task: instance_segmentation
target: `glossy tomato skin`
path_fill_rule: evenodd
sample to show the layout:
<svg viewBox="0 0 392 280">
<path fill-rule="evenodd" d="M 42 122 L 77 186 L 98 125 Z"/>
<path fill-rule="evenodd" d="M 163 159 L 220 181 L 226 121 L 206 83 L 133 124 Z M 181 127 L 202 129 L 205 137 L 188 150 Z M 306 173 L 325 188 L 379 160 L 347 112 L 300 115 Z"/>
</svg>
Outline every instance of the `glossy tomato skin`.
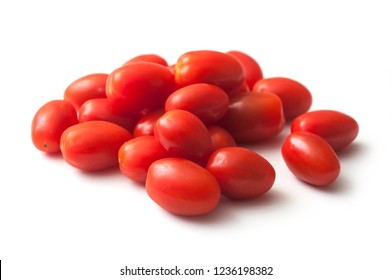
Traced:
<svg viewBox="0 0 392 280">
<path fill-rule="evenodd" d="M 228 54 L 233 56 L 234 57 L 239 61 L 243 68 L 244 69 L 245 77 L 246 82 L 249 88 L 252 89 L 255 83 L 259 80 L 263 78 L 263 75 L 262 70 L 260 66 L 257 62 L 257 61 L 247 54 L 239 51 L 229 51 Z"/>
<path fill-rule="evenodd" d="M 142 54 L 144 55 L 139 55 L 134 57 L 127 61 L 124 65 L 137 62 L 146 62 L 155 63 L 164 66 L 168 66 L 168 64 L 166 60 L 160 56 L 156 54 Z"/>
<path fill-rule="evenodd" d="M 154 130 L 155 124 L 160 117 L 166 112 L 163 108 L 159 108 L 149 112 L 138 120 L 134 127 L 133 132 L 134 137 L 136 137 L 148 135 L 153 136 L 154 134 Z"/>
<path fill-rule="evenodd" d="M 220 188 L 217 181 L 206 169 L 191 161 L 181 158 L 166 158 L 155 161 L 150 167 L 147 174 L 146 187 L 147 192 L 151 199 L 164 209 L 172 213 L 177 215 L 194 216 L 207 214 L 215 209 L 220 199 Z"/>
<path fill-rule="evenodd" d="M 191 113 L 183 110 L 172 110 L 165 113 L 156 123 L 154 130 L 154 135 L 164 148 L 176 157 L 182 157 L 200 163 L 205 162 L 212 151 L 212 143 L 210 135 L 207 129 L 200 119 Z"/>
<path fill-rule="evenodd" d="M 64 93 L 64 99 L 72 103 L 76 110 L 79 110 L 80 106 L 86 101 L 90 99 L 97 98 L 102 98 L 106 97 L 106 82 L 109 74 L 99 73 L 95 73 L 93 74 L 87 75 L 80 78 L 71 83 L 66 89 Z"/>
<path fill-rule="evenodd" d="M 246 81 L 244 79 L 244 82 L 238 87 L 234 88 L 227 93 L 230 98 L 232 98 L 237 95 L 251 91 Z"/>
<path fill-rule="evenodd" d="M 312 102 L 312 96 L 309 90 L 302 84 L 294 80 L 288 78 L 280 77 L 274 77 L 270 78 L 262 79 L 255 83 L 253 87 L 253 91 L 262 93 L 269 92 L 275 93 L 277 95 L 281 98 L 284 112 L 286 120 L 291 120 L 300 115 L 308 111 L 311 106 Z"/>
<path fill-rule="evenodd" d="M 329 143 L 335 151 L 339 151 L 354 141 L 358 134 L 359 130 L 359 126 L 355 119 L 344 113 L 332 110 L 319 110 L 308 112 L 299 116 L 291 123 L 291 132 L 304 131 L 313 133 L 321 137 Z"/>
<path fill-rule="evenodd" d="M 212 142 L 213 150 L 214 151 L 221 148 L 228 147 L 233 147 L 237 146 L 235 141 L 234 139 L 228 131 L 223 128 L 219 126 L 213 125 L 215 126 L 210 126 L 208 127 L 208 131 L 210 134 Z"/>
<path fill-rule="evenodd" d="M 147 109 L 153 109 L 163 107 L 167 97 L 173 92 L 175 85 L 173 75 L 167 67 L 155 63 L 145 62 L 138 62 L 134 63 L 130 63 L 115 70 L 108 76 L 106 92 L 108 99 L 113 103 L 117 111 L 129 112 L 134 114 Z"/>
<path fill-rule="evenodd" d="M 48 153 L 55 153 L 60 152 L 60 138 L 64 130 L 73 125 L 78 123 L 78 120 L 76 110 L 70 102 L 63 100 L 53 100 L 43 105 L 36 113 L 33 119 L 31 127 L 31 137 L 33 143 L 38 150 Z"/>
<path fill-rule="evenodd" d="M 230 99 L 229 109 L 224 117 L 219 123 L 224 128 L 231 134 L 237 143 L 252 143 L 259 142 L 272 137 L 280 133 L 284 126 L 285 122 L 283 111 L 282 103 L 279 97 L 272 93 L 257 93 L 249 92 L 247 93 L 239 94 Z"/>
<path fill-rule="evenodd" d="M 123 127 L 129 131 L 132 131 L 135 124 L 139 116 L 135 116 L 125 115 L 118 112 L 114 109 L 112 103 L 111 104 L 107 98 L 97 98 L 91 99 L 83 103 L 79 110 L 79 122 L 85 122 L 95 120 L 101 120 L 110 122 L 114 123 Z"/>
<path fill-rule="evenodd" d="M 106 169 L 111 167 L 118 166 L 118 152 L 123 143 L 124 143 L 132 138 L 131 133 L 122 127 L 110 122 L 102 121 L 90 121 L 71 126 L 62 133 L 60 147 L 64 158 L 69 164 L 79 169 L 87 171 L 94 171 Z"/>
<path fill-rule="evenodd" d="M 175 71 L 175 75 L 176 83 L 180 86 L 185 86 L 197 83 L 207 83 L 215 85 L 223 89 L 227 93 L 241 85 L 245 79 L 244 71 L 240 63 L 232 56 L 221 52 L 206 50 L 199 51 L 194 51 L 188 52 L 180 56 L 176 64 Z"/>
<path fill-rule="evenodd" d="M 189 111 L 198 117 L 203 123 L 207 125 L 215 123 L 224 116 L 228 109 L 229 99 L 226 93 L 220 88 L 211 84 L 199 83 L 184 87 L 172 93 L 167 99 L 165 105 L 165 110 L 168 111 L 175 109 L 179 109 Z"/>
<path fill-rule="evenodd" d="M 286 139 L 282 147 L 282 155 L 288 167 L 293 174 L 301 180 L 316 186 L 325 186 L 330 184 L 336 180 L 340 172 L 340 162 L 333 148 L 322 138 L 312 133 L 308 132 L 298 131 L 290 134 Z"/>
<path fill-rule="evenodd" d="M 210 157 L 206 166 L 206 169 L 216 178 L 220 185 L 222 194 L 232 199 L 247 199 L 256 197 L 262 195 L 271 189 L 275 180 L 275 170 L 269 162 L 257 153 L 248 149 L 240 147 L 226 147 L 215 151 Z"/>
<path fill-rule="evenodd" d="M 129 178 L 136 182 L 141 183 L 145 183 L 146 178 L 148 169 L 152 163 L 159 159 L 165 158 L 170 156 L 169 152 L 164 149 L 160 143 L 156 140 L 154 136 L 139 136 L 141 137 L 134 138 L 124 143 L 121 147 L 118 154 L 119 162 L 119 166 L 122 173 Z"/>
</svg>

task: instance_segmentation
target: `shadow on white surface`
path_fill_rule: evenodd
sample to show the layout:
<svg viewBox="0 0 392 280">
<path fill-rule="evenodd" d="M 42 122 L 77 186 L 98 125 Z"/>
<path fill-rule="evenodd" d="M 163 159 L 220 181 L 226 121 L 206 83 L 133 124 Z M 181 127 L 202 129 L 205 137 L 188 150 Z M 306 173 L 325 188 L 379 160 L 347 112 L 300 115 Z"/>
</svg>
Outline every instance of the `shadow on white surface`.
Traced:
<svg viewBox="0 0 392 280">
<path fill-rule="evenodd" d="M 349 195 L 353 191 L 352 187 L 352 183 L 350 183 L 350 181 L 344 174 L 340 174 L 338 178 L 333 182 L 329 185 L 325 186 L 317 186 L 309 184 L 305 182 L 301 181 L 305 186 L 315 191 L 328 194 L 335 195 Z"/>
<path fill-rule="evenodd" d="M 207 215 L 191 217 L 172 215 L 173 217 L 186 223 L 207 224 L 228 224 L 236 222 L 237 218 L 236 216 L 240 214 L 241 211 L 245 211 L 249 212 L 260 211 L 260 213 L 268 209 L 273 209 L 280 206 L 286 202 L 287 198 L 282 192 L 276 190 L 272 190 L 264 195 L 256 198 L 250 199 L 237 200 L 229 199 L 223 196 L 222 196 L 219 204 L 215 210 Z"/>
<path fill-rule="evenodd" d="M 354 157 L 358 157 L 362 156 L 368 151 L 368 147 L 365 143 L 361 142 L 353 142 L 348 146 L 337 152 L 339 159 L 344 160 L 349 159 L 353 159 Z"/>
</svg>

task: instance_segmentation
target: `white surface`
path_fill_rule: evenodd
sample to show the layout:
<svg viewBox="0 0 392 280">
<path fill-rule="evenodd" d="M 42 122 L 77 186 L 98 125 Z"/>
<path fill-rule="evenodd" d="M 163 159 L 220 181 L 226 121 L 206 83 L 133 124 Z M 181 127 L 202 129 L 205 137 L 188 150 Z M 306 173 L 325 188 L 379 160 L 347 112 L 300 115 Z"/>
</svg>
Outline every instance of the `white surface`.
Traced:
<svg viewBox="0 0 392 280">
<path fill-rule="evenodd" d="M 0 255 L 3 279 L 161 279 L 165 277 L 143 277 L 119 276 L 123 266 L 152 268 L 159 267 L 201 268 L 213 270 L 214 266 L 274 266 L 274 274 L 267 279 L 392 279 L 390 266 L 392 191 L 390 180 L 390 123 L 392 116 L 390 109 L 392 88 L 390 27 L 392 23 L 387 1 L 329 1 L 324 3 L 313 1 L 127 1 L 1 1 L 0 8 L 1 143 L 0 154 L 2 163 L 0 194 Z M 182 52 L 199 49 L 240 50 L 248 53 L 258 60 L 267 76 L 287 76 L 302 82 L 312 91 L 315 100 L 312 109 L 336 109 L 351 115 L 360 123 L 360 133 L 355 143 L 341 154 L 342 175 L 329 191 L 321 191 L 297 181 L 282 161 L 279 151 L 284 135 L 267 144 L 254 147 L 273 164 L 277 172 L 277 180 L 271 192 L 261 199 L 239 202 L 224 200 L 212 215 L 196 218 L 180 218 L 164 212 L 148 198 L 143 187 L 135 185 L 118 172 L 91 175 L 80 172 L 64 163 L 61 158 L 45 156 L 34 148 L 30 139 L 30 124 L 35 111 L 46 101 L 61 98 L 65 87 L 80 76 L 96 72 L 109 72 L 133 56 L 145 53 L 159 53 L 172 64 Z M 260 279 L 256 276 L 222 277 L 222 279 Z M 188 277 L 194 279 L 215 279 L 211 272 L 207 277 Z"/>
</svg>

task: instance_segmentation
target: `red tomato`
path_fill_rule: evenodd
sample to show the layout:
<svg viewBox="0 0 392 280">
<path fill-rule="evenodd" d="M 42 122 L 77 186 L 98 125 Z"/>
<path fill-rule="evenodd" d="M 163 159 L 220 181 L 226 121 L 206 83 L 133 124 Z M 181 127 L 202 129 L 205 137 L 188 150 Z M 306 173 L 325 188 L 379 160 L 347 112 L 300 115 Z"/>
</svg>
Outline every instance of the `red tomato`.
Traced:
<svg viewBox="0 0 392 280">
<path fill-rule="evenodd" d="M 43 105 L 36 113 L 33 119 L 31 129 L 31 137 L 33 143 L 38 150 L 49 153 L 55 153 L 60 151 L 60 141 L 61 135 L 65 129 L 79 122 L 78 121 L 76 110 L 70 102 L 63 100 L 53 100 Z"/>
<path fill-rule="evenodd" d="M 106 97 L 106 90 L 105 92 L 107 77 L 108 79 L 108 74 L 97 73 L 81 77 L 69 85 L 66 89 L 64 93 L 64 99 L 72 103 L 76 110 L 79 110 L 80 106 L 86 101 L 90 99 L 97 98 L 102 98 Z"/>
<path fill-rule="evenodd" d="M 213 150 L 214 151 L 221 148 L 227 147 L 231 147 L 236 146 L 236 143 L 234 139 L 228 131 L 223 128 L 219 126 L 211 126 L 207 128 L 210 134 L 212 142 Z"/>
<path fill-rule="evenodd" d="M 134 57 L 126 62 L 124 65 L 137 62 L 149 62 L 159 64 L 163 66 L 168 66 L 168 64 L 165 59 L 160 56 L 156 54 L 145 54 L 141 55 Z"/>
<path fill-rule="evenodd" d="M 232 56 L 221 52 L 204 50 L 206 51 L 193 51 L 183 54 L 176 63 L 175 74 L 176 83 L 181 86 L 185 86 L 197 83 L 207 83 L 215 85 L 221 88 L 228 93 L 242 84 L 245 79 L 244 71 L 240 63 Z"/>
<path fill-rule="evenodd" d="M 311 106 L 312 102 L 312 97 L 310 92 L 305 86 L 298 82 L 294 80 L 286 78 L 278 77 L 273 78 L 269 78 L 260 80 L 253 86 L 253 91 L 262 93 L 267 92 L 271 92 L 277 94 L 281 98 L 284 112 L 286 120 L 291 120 L 299 115 L 308 111 Z"/>
<path fill-rule="evenodd" d="M 152 136 L 142 136 L 130 140 L 123 144 L 120 149 L 118 154 L 119 162 L 119 166 L 122 173 L 129 178 L 139 183 L 144 183 L 146 179 L 148 169 L 152 163 L 159 159 L 165 158 L 170 156 L 169 152 L 167 152 L 157 140 Z"/>
<path fill-rule="evenodd" d="M 272 93 L 259 94 L 259 93 L 248 92 L 233 97 L 230 101 L 229 110 L 220 122 L 220 123 L 233 137 L 238 142 L 258 142 L 277 135 L 283 129 L 285 122 L 282 106 L 282 102 L 278 96 Z"/>
<path fill-rule="evenodd" d="M 310 184 L 318 186 L 324 186 L 329 184 L 336 180 L 340 172 L 340 163 L 338 158 L 332 147 L 322 138 L 312 133 L 299 131 L 301 132 L 295 132 L 289 135 L 282 146 L 282 155 L 288 167 L 293 174 L 300 179 Z"/>
<path fill-rule="evenodd" d="M 188 160 L 180 158 L 166 158 L 155 161 L 150 167 L 147 174 L 146 187 L 147 192 L 151 199 L 164 209 L 174 214 L 181 215 L 191 216 L 207 214 L 216 208 L 220 198 L 220 188 L 216 179 L 204 168 Z"/>
<path fill-rule="evenodd" d="M 265 193 L 271 189 L 275 180 L 275 171 L 271 164 L 265 159 L 254 151 L 239 147 L 227 147 L 215 151 L 210 157 L 206 166 L 207 170 L 216 178 L 220 185 L 222 194 L 233 199 L 245 199 L 257 197 Z"/>
<path fill-rule="evenodd" d="M 299 116 L 292 122 L 291 129 L 292 132 L 301 131 L 305 131 L 314 133 L 326 140 L 336 152 L 341 149 L 352 143 L 357 136 L 359 131 L 358 123 L 351 117 L 341 112 L 330 110 L 319 110 L 306 113 Z"/>
<path fill-rule="evenodd" d="M 120 113 L 115 110 L 112 105 L 107 98 L 94 98 L 96 99 L 91 99 L 82 104 L 79 110 L 79 122 L 85 122 L 95 120 L 101 120 L 111 122 L 121 126 L 130 131 L 132 130 L 139 116 L 127 116 Z"/>
<path fill-rule="evenodd" d="M 248 85 L 245 80 L 244 81 L 240 86 L 233 89 L 229 92 L 227 93 L 231 98 L 235 96 L 236 95 L 244 93 L 251 91 L 250 90 L 248 86 Z"/>
<path fill-rule="evenodd" d="M 132 135 L 125 129 L 115 124 L 104 121 L 88 121 L 90 122 L 81 123 L 74 125 L 65 130 L 62 135 L 60 145 L 61 151 L 65 160 L 71 165 L 82 170 L 91 171 L 106 169 L 118 165 L 118 152 L 123 143 L 131 139 Z"/>
<path fill-rule="evenodd" d="M 133 133 L 134 137 L 137 137 L 146 135 L 150 135 L 150 136 L 154 135 L 154 130 L 155 124 L 160 117 L 165 113 L 164 109 L 160 108 L 147 113 L 146 115 L 139 119 L 135 126 L 134 127 Z"/>
<path fill-rule="evenodd" d="M 210 135 L 207 129 L 200 119 L 191 113 L 183 110 L 172 110 L 165 113 L 156 123 L 154 131 L 154 135 L 164 148 L 175 156 L 186 158 L 196 162 L 205 162 L 212 151 L 212 143 Z"/>
<path fill-rule="evenodd" d="M 136 63 L 131 63 L 115 70 L 109 76 L 107 82 L 107 96 L 114 105 L 117 111 L 121 111 L 133 113 L 137 113 L 145 109 L 153 109 L 163 107 L 167 97 L 173 92 L 175 86 L 174 77 L 173 75 L 167 67 L 155 63 L 143 62 Z"/>
<path fill-rule="evenodd" d="M 229 51 L 228 54 L 231 55 L 237 59 L 241 64 L 244 70 L 246 82 L 250 89 L 252 89 L 255 83 L 259 80 L 263 78 L 263 75 L 262 70 L 257 61 L 248 55 L 242 52 L 238 51 Z"/>
<path fill-rule="evenodd" d="M 168 111 L 175 109 L 179 109 L 189 111 L 198 117 L 206 125 L 215 123 L 224 116 L 228 109 L 229 99 L 226 93 L 220 88 L 210 84 L 200 83 L 183 87 L 170 95 L 166 101 L 165 106 L 165 110 Z"/>
</svg>

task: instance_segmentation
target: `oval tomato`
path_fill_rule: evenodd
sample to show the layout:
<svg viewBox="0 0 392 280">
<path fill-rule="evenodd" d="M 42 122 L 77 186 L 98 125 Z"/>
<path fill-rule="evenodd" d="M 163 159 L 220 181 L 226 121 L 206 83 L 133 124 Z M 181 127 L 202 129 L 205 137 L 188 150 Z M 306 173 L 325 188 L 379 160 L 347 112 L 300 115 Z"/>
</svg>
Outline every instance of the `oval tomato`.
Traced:
<svg viewBox="0 0 392 280">
<path fill-rule="evenodd" d="M 276 135 L 283 129 L 285 122 L 281 100 L 278 96 L 272 93 L 266 93 L 262 94 L 258 93 L 249 92 L 234 96 L 230 101 L 229 109 L 220 123 L 233 137 L 238 142 L 248 143 L 261 141 Z"/>
<path fill-rule="evenodd" d="M 149 62 L 159 64 L 163 66 L 168 66 L 168 64 L 165 59 L 160 56 L 156 54 L 142 54 L 144 55 L 139 55 L 134 57 L 126 62 L 124 65 L 137 62 Z"/>
<path fill-rule="evenodd" d="M 106 97 L 106 82 L 109 74 L 97 73 L 94 74 L 86 75 L 76 80 L 69 85 L 66 89 L 64 93 L 64 99 L 70 102 L 74 106 L 76 110 L 79 110 L 80 106 L 86 101 L 90 99 L 97 98 L 102 98 Z"/>
<path fill-rule="evenodd" d="M 129 178 L 139 183 L 144 183 L 146 179 L 148 169 L 152 163 L 159 159 L 165 158 L 170 156 L 169 152 L 165 150 L 159 142 L 152 136 L 142 136 L 130 140 L 123 144 L 120 149 L 118 154 L 119 162 L 119 166 L 122 173 Z"/>
<path fill-rule="evenodd" d="M 194 114 L 206 125 L 215 123 L 224 116 L 228 109 L 229 99 L 226 93 L 220 88 L 210 84 L 200 83 L 186 86 L 172 93 L 165 102 L 165 110 L 168 111 L 175 109 L 179 109 L 188 111 Z"/>
<path fill-rule="evenodd" d="M 245 93 L 250 91 L 249 87 L 246 81 L 244 79 L 244 82 L 238 87 L 234 88 L 227 93 L 230 98 L 231 98 L 239 94 Z"/>
<path fill-rule="evenodd" d="M 303 131 L 314 133 L 321 137 L 329 143 L 335 151 L 340 150 L 354 141 L 358 134 L 359 130 L 358 123 L 352 117 L 340 112 L 332 110 L 318 110 L 316 111 L 308 112 L 299 116 L 292 122 L 291 129 L 292 132 Z"/>
<path fill-rule="evenodd" d="M 318 186 L 323 186 L 331 184 L 338 176 L 340 172 L 340 163 L 338 158 L 332 147 L 322 138 L 312 133 L 299 131 L 301 132 L 295 132 L 289 135 L 282 146 L 282 155 L 288 167 L 293 174 L 300 179 L 310 184 Z"/>
<path fill-rule="evenodd" d="M 259 80 L 263 78 L 263 75 L 262 70 L 257 61 L 250 56 L 242 52 L 238 51 L 229 51 L 228 54 L 233 56 L 234 57 L 239 61 L 243 68 L 244 69 L 245 77 L 246 82 L 249 88 L 252 89 L 255 83 Z"/>
<path fill-rule="evenodd" d="M 207 83 L 215 85 L 223 89 L 227 93 L 241 85 L 245 79 L 244 71 L 241 65 L 233 56 L 223 53 L 215 51 L 203 50 L 205 51 L 194 51 L 188 52 L 180 56 L 176 64 L 175 71 L 175 79 L 177 84 L 181 86 L 185 86 L 197 83 Z"/>
<path fill-rule="evenodd" d="M 214 151 L 221 148 L 228 147 L 232 147 L 237 146 L 235 141 L 234 139 L 228 131 L 223 128 L 219 126 L 210 126 L 209 128 L 208 126 L 208 131 L 210 134 L 212 142 L 213 150 Z"/>
<path fill-rule="evenodd" d="M 210 157 L 206 166 L 206 169 L 216 178 L 220 185 L 222 194 L 233 199 L 245 199 L 257 197 L 265 193 L 271 189 L 275 180 L 275 171 L 271 164 L 265 159 L 254 151 L 239 147 L 227 147 L 215 151 Z"/>
<path fill-rule="evenodd" d="M 66 162 L 75 167 L 82 170 L 91 171 L 100 170 L 112 167 L 118 165 L 118 152 L 120 148 L 124 143 L 132 138 L 132 135 L 124 128 L 113 123 L 102 121 L 91 121 L 89 122 L 81 123 L 71 126 L 62 133 L 60 145 L 61 151 Z"/>
<path fill-rule="evenodd" d="M 108 99 L 113 103 L 117 111 L 125 112 L 136 113 L 146 109 L 153 109 L 163 107 L 167 97 L 173 92 L 175 86 L 174 77 L 173 75 L 167 67 L 155 63 L 143 62 L 137 62 L 128 64 L 113 71 L 108 77 L 106 90 Z"/>
<path fill-rule="evenodd" d="M 204 168 L 188 160 L 180 158 L 166 158 L 155 161 L 150 167 L 147 174 L 146 187 L 147 192 L 151 199 L 164 209 L 174 214 L 181 215 L 191 216 L 207 214 L 216 208 L 220 198 L 220 188 L 216 179 Z"/>
<path fill-rule="evenodd" d="M 165 112 L 164 109 L 160 108 L 155 110 L 154 110 L 147 113 L 146 115 L 139 119 L 134 127 L 133 132 L 134 137 L 137 137 L 147 135 L 154 135 L 154 128 L 157 121 Z"/>
<path fill-rule="evenodd" d="M 130 131 L 132 130 L 138 118 L 137 116 L 124 115 L 118 112 L 114 109 L 112 105 L 107 98 L 94 98 L 96 99 L 91 99 L 82 104 L 79 110 L 79 122 L 85 122 L 95 120 L 99 120 L 111 122 L 121 126 Z"/>
<path fill-rule="evenodd" d="M 212 151 L 212 143 L 211 138 L 207 129 L 200 119 L 191 113 L 183 110 L 172 110 L 165 113 L 156 123 L 154 131 L 154 135 L 165 149 L 175 156 L 186 158 L 196 162 L 205 162 Z"/>
<path fill-rule="evenodd" d="M 36 113 L 33 119 L 31 127 L 31 137 L 33 143 L 38 150 L 49 153 L 55 153 L 60 151 L 60 141 L 61 135 L 65 129 L 79 122 L 78 121 L 76 110 L 70 102 L 63 100 L 53 100 L 43 105 Z"/>
<path fill-rule="evenodd" d="M 308 111 L 311 106 L 312 102 L 312 96 L 309 90 L 305 86 L 298 82 L 294 80 L 286 78 L 280 77 L 275 77 L 273 78 L 261 79 L 253 86 L 253 91 L 262 93 L 269 92 L 275 93 L 277 95 L 281 98 L 283 106 L 283 110 L 285 115 L 286 120 L 291 120 L 299 115 Z"/>
</svg>

